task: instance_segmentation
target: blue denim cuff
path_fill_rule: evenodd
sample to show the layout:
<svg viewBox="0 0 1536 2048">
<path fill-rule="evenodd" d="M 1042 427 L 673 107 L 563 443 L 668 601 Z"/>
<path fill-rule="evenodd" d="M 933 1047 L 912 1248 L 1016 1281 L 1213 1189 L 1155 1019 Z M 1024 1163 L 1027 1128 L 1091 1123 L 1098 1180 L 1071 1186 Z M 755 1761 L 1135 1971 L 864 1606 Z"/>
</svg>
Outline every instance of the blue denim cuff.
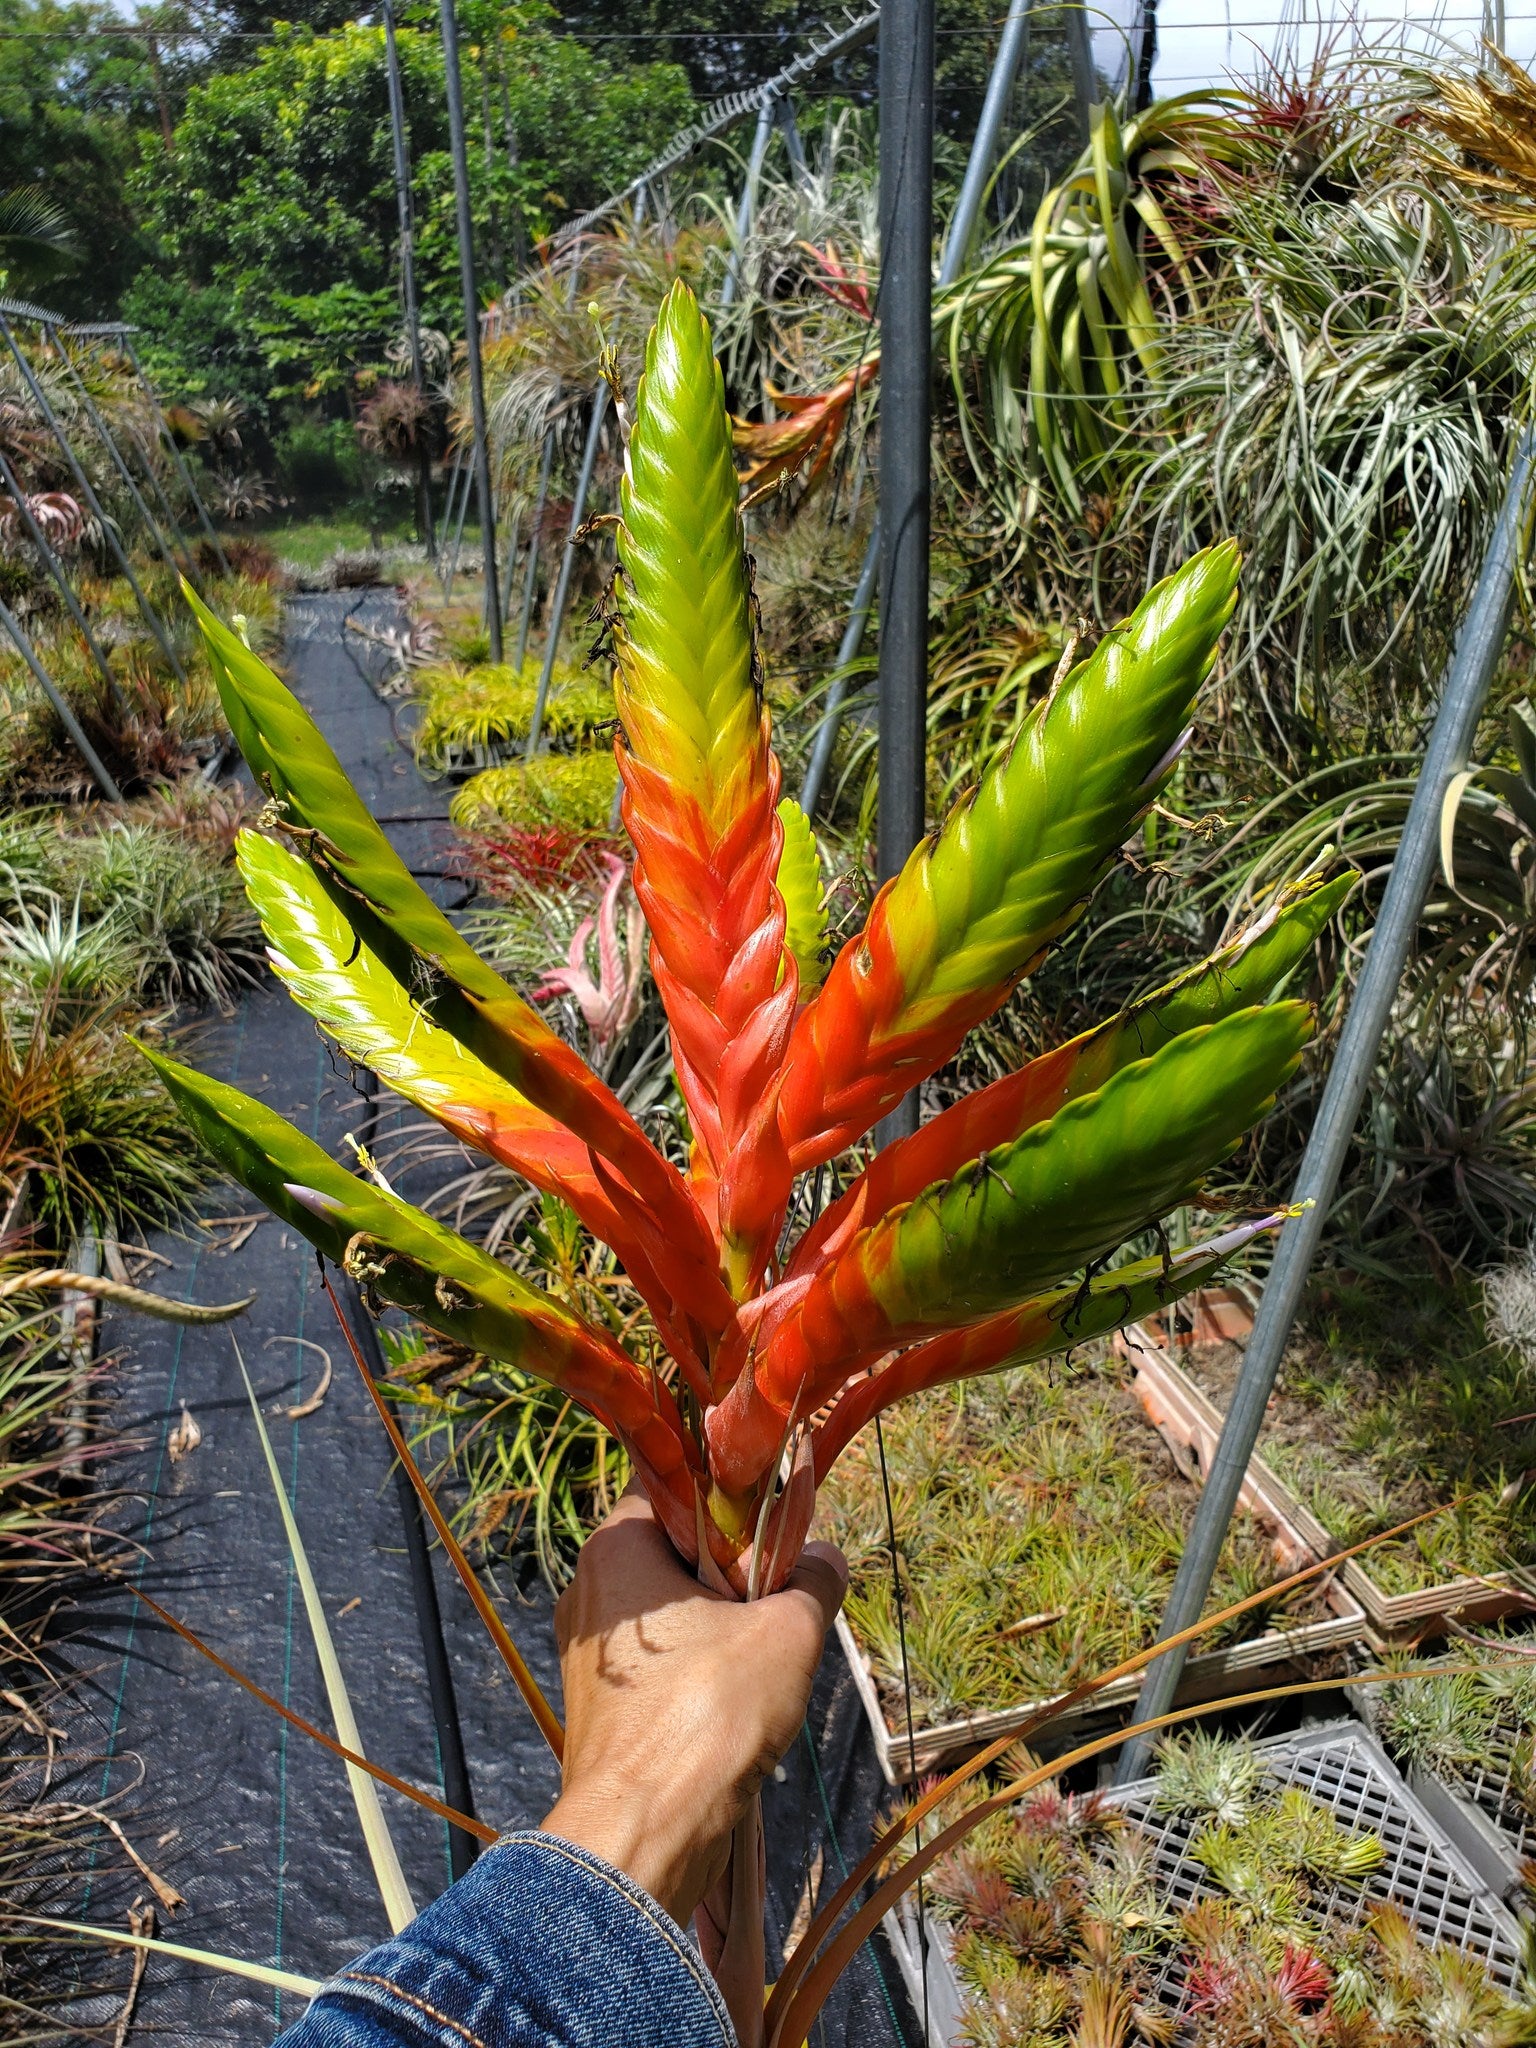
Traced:
<svg viewBox="0 0 1536 2048">
<path fill-rule="evenodd" d="M 395 1937 L 371 1951 L 327 1984 L 301 2021 L 281 2037 L 281 2048 L 550 2048 L 734 2048 L 737 2040 L 720 1993 L 692 1942 L 652 1898 L 606 1861 L 554 1835 L 525 1830 L 506 1836 L 477 1860 L 470 1872 Z"/>
</svg>

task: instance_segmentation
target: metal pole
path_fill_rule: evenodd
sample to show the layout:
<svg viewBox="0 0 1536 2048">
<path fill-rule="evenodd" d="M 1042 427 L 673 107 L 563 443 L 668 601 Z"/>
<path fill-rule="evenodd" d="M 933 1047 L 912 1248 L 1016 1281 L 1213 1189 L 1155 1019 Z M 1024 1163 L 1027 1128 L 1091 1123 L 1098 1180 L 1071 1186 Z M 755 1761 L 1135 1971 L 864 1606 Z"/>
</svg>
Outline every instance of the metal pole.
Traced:
<svg viewBox="0 0 1536 2048">
<path fill-rule="evenodd" d="M 1074 103 L 1081 140 L 1085 146 L 1091 138 L 1093 111 L 1102 99 L 1102 89 L 1093 59 L 1091 38 L 1084 1 L 1073 0 L 1063 10 L 1065 31 L 1073 82 Z"/>
<path fill-rule="evenodd" d="M 809 172 L 792 98 L 789 93 L 775 95 L 773 106 L 775 123 L 783 136 L 793 179 L 797 185 L 804 186 L 809 182 Z"/>
<path fill-rule="evenodd" d="M 1027 49 L 1031 0 L 1012 0 L 998 48 L 959 199 L 948 230 L 937 282 L 941 289 L 954 282 L 967 259 L 994 162 L 1008 100 Z M 826 709 L 800 794 L 800 807 L 812 816 L 820 803 L 836 743 L 849 681 L 839 672 L 829 692 Z M 879 521 L 876 517 L 837 658 L 837 671 L 845 671 L 858 654 L 872 605 L 879 555 Z"/>
<path fill-rule="evenodd" d="M 16 504 L 29 538 L 59 589 L 107 687 L 115 704 L 121 705 L 121 693 L 103 652 L 92 631 L 60 560 L 43 533 L 32 512 L 25 493 L 4 453 L 0 451 L 0 482 Z"/>
<path fill-rule="evenodd" d="M 486 587 L 486 618 L 492 662 L 502 661 L 502 629 L 497 571 L 495 529 L 479 331 L 479 310 L 474 259 L 467 150 L 455 0 L 439 0 L 454 177 L 465 327 L 466 367 L 469 382 L 474 441 L 475 484 L 481 528 L 483 571 Z"/>
<path fill-rule="evenodd" d="M 938 281 L 941 289 L 954 281 L 967 262 L 993 170 L 1000 133 L 1017 75 L 1028 48 L 1031 0 L 1012 0 L 999 42 L 964 179 L 949 228 Z"/>
<path fill-rule="evenodd" d="M 225 575 L 233 576 L 232 568 L 173 434 L 163 421 L 156 396 L 143 369 L 130 336 L 124 333 L 121 339 L 141 384 L 152 404 L 176 466 L 206 536 Z"/>
<path fill-rule="evenodd" d="M 513 520 L 505 555 L 505 566 L 502 585 L 501 610 L 504 619 L 510 614 L 512 591 L 518 547 L 520 542 L 521 514 L 520 508 Z"/>
<path fill-rule="evenodd" d="M 880 317 L 882 384 L 879 471 L 880 576 L 878 870 L 882 881 L 898 872 L 925 830 L 925 794 L 932 350 L 934 0 L 883 0 L 879 37 L 881 278 Z M 883 1145 L 917 1128 L 918 1102 L 915 1090 L 879 1123 L 876 1139 Z"/>
<path fill-rule="evenodd" d="M 88 767 L 93 777 L 109 801 L 119 804 L 122 800 L 122 793 L 86 737 L 73 711 L 43 667 L 28 637 L 8 607 L 0 600 L 0 620 Z"/>
<path fill-rule="evenodd" d="M 745 242 L 751 228 L 762 170 L 775 123 L 774 96 L 767 95 L 760 106 L 744 184 L 738 204 L 733 243 L 720 296 L 720 303 L 727 307 L 735 302 L 740 287 L 740 267 Z"/>
<path fill-rule="evenodd" d="M 100 500 L 46 394 L 21 348 L 5 315 L 0 312 L 0 337 L 9 349 L 33 402 L 37 405 L 60 448 L 88 508 L 101 527 L 103 538 L 127 581 L 138 608 L 178 681 L 186 688 L 187 677 L 164 626 L 146 597 L 115 527 Z"/>
<path fill-rule="evenodd" d="M 546 645 L 525 754 L 530 760 L 536 751 L 577 554 L 577 535 L 583 520 L 609 397 L 608 385 L 600 380 L 594 395 L 583 461 L 578 479 L 547 630 Z"/>
<path fill-rule="evenodd" d="M 537 572 L 543 515 L 547 502 L 556 442 L 556 428 L 552 423 L 546 431 L 539 483 L 532 518 L 523 598 L 514 665 L 520 675 L 526 657 L 536 592 Z"/>
<path fill-rule="evenodd" d="M 1194 1624 L 1201 1615 L 1333 1198 L 1436 866 L 1442 808 L 1450 781 L 1467 763 L 1478 721 L 1505 642 L 1536 449 L 1536 435 L 1520 441 L 1494 533 L 1446 674 L 1440 704 L 1358 985 L 1348 1011 L 1292 1196 L 1303 1212 L 1285 1225 L 1159 1632 L 1160 1641 Z M 1133 1718 L 1140 1721 L 1169 1711 L 1187 1655 L 1182 1645 L 1149 1666 Z M 1143 1770 L 1148 1739 L 1137 1736 L 1123 1748 L 1117 1778 L 1126 1783 Z"/>
<path fill-rule="evenodd" d="M 463 451 L 455 448 L 451 465 L 448 471 L 448 485 L 445 497 L 441 522 L 436 535 L 435 554 L 439 556 L 446 545 L 452 529 L 454 512 L 461 477 L 467 477 L 469 465 L 463 460 Z"/>
<path fill-rule="evenodd" d="M 418 305 L 414 267 L 414 234 L 411 183 L 405 131 L 403 92 L 393 0 L 382 0 L 382 6 L 398 217 L 402 291 L 413 382 L 420 395 L 425 391 Z M 430 562 L 434 557 L 429 475 L 430 455 L 424 435 L 418 448 L 417 525 Z"/>
<path fill-rule="evenodd" d="M 471 492 L 472 463 L 461 463 L 463 487 L 458 499 L 456 524 L 454 528 L 447 565 L 442 584 L 445 602 L 449 599 L 460 558 L 463 534 Z"/>
<path fill-rule="evenodd" d="M 184 573 L 183 565 L 179 563 L 162 528 L 156 520 L 110 430 L 66 350 L 58 330 L 50 325 L 43 329 L 50 344 L 56 351 L 79 400 L 132 499 L 139 516 L 168 568 L 178 577 Z"/>
</svg>

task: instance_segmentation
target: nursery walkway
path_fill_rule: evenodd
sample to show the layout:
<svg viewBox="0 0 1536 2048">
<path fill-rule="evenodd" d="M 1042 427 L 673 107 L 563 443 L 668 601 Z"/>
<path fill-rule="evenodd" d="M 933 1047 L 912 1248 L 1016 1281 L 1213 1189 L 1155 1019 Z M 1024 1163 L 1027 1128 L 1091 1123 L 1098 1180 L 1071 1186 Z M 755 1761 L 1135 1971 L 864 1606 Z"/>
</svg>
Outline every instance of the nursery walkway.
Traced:
<svg viewBox="0 0 1536 2048">
<path fill-rule="evenodd" d="M 323 1978 L 387 1931 L 340 1764 L 231 1684 L 149 1614 L 114 1590 L 90 1607 L 76 1649 L 96 1727 L 75 1732 L 75 1748 L 142 1758 L 146 1784 L 128 1821 L 137 1846 L 187 1897 L 166 1936 Z M 153 1240 L 164 1259 L 147 1284 L 204 1303 L 256 1293 L 255 1306 L 233 1326 L 254 1379 L 340 1655 L 367 1753 L 405 1778 L 436 1789 L 440 1772 L 396 1489 L 378 1421 L 340 1340 L 310 1249 L 237 1190 L 219 1189 L 205 1205 L 207 1232 Z M 134 1501 L 125 1526 L 139 1544 L 143 1588 L 296 1712 L 330 1726 L 301 1600 L 226 1327 L 185 1329 L 110 1316 L 103 1347 L 121 1356 L 114 1425 L 138 1445 L 115 1476 Z M 396 600 L 377 591 L 298 599 L 290 609 L 286 672 L 410 866 L 447 906 L 456 901 L 443 789 L 423 783 L 367 676 L 368 645 L 344 623 L 389 624 Z M 869 1843 L 877 1776 L 856 1698 L 831 1651 L 807 1734 L 768 1793 L 774 1932 L 792 1924 L 810 1870 L 830 1880 Z M 458 1584 L 439 1558 L 437 1581 L 477 1813 L 499 1825 L 534 1825 L 554 1799 L 558 1774 Z M 333 1150 L 361 1116 L 349 1077 L 287 995 L 268 985 L 190 1035 L 189 1057 L 288 1115 Z M 261 2044 L 301 2010 L 292 1997 L 163 1961 L 150 1966 L 132 2039 Z M 897 2048 L 917 2035 L 884 1945 L 862 1954 L 816 2038 L 835 2048 Z M 441 1823 L 387 1790 L 382 1796 L 414 1897 L 422 1904 L 448 1883 L 447 1831 Z M 534 1578 L 520 1589 L 504 1571 L 497 1585 L 510 1626 L 544 1687 L 559 1698 L 548 1594 Z M 298 1418 L 285 1413 L 313 1397 L 325 1353 L 335 1369 L 323 1403 Z M 184 1411 L 202 1435 L 189 1451 Z"/>
</svg>

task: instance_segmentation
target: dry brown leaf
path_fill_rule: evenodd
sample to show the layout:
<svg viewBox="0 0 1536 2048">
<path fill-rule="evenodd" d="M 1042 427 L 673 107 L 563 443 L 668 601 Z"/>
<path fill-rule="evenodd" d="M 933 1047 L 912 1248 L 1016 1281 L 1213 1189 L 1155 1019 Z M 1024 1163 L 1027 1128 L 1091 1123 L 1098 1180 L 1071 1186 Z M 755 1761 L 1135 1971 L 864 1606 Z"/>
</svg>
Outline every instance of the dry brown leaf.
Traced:
<svg viewBox="0 0 1536 2048">
<path fill-rule="evenodd" d="M 200 1426 L 192 1416 L 185 1402 L 181 1406 L 181 1419 L 167 1440 L 167 1450 L 173 1463 L 196 1450 L 201 1445 L 203 1433 Z"/>
<path fill-rule="evenodd" d="M 135 1950 L 129 1986 L 126 1991 L 113 2038 L 113 2048 L 124 2048 L 133 2020 L 139 1994 L 148 1961 L 149 1950 L 141 1947 Z M 135 1901 L 127 1914 L 130 1934 L 152 1940 L 156 1932 L 156 1917 L 153 1905 Z"/>
<path fill-rule="evenodd" d="M 333 1374 L 332 1360 L 329 1351 L 318 1342 L 297 1336 L 275 1335 L 266 1340 L 266 1349 L 277 1343 L 290 1343 L 318 1352 L 323 1362 L 321 1378 L 314 1393 L 308 1400 L 287 1407 L 281 1402 L 272 1404 L 269 1413 L 284 1413 L 289 1419 L 298 1420 L 313 1414 L 321 1406 L 329 1390 Z"/>
</svg>

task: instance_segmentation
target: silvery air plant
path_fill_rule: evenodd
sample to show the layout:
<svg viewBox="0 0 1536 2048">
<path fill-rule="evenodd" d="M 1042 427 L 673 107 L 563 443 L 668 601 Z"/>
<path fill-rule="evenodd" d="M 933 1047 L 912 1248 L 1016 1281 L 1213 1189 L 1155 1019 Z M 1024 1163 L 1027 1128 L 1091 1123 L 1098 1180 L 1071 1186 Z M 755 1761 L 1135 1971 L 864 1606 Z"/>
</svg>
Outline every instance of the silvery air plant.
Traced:
<svg viewBox="0 0 1536 2048">
<path fill-rule="evenodd" d="M 1348 887 L 1302 882 L 1212 958 L 1096 1028 L 1030 1059 L 861 1165 L 854 1149 L 888 1110 L 948 1061 L 1076 919 L 1173 768 L 1235 596 L 1236 549 L 1217 545 L 1191 559 L 1023 715 L 1010 742 L 875 899 L 863 926 L 827 964 L 819 855 L 803 813 L 779 795 L 722 379 L 699 307 L 680 283 L 661 305 L 632 410 L 610 617 L 624 819 L 689 1137 L 685 1164 L 666 1158 L 596 1074 L 476 952 L 408 874 L 301 705 L 232 632 L 198 608 L 228 719 L 268 803 L 238 854 L 279 977 L 343 1051 L 468 1145 L 564 1203 L 612 1250 L 650 1310 L 663 1363 L 640 1362 L 599 1329 L 433 1218 L 336 1162 L 292 1125 L 231 1087 L 150 1054 L 200 1138 L 238 1181 L 381 1301 L 558 1387 L 619 1437 L 676 1552 L 720 1596 L 751 1600 L 783 1582 L 807 1537 L 818 1482 L 858 1430 L 905 1394 L 1060 1352 L 1198 1288 L 1269 1216 L 1182 1251 L 1110 1265 L 1120 1247 L 1196 1194 L 1293 1073 L 1313 1026 L 1306 1004 L 1272 999 Z M 737 1832 L 731 1882 L 726 1992 L 747 2048 L 764 2038 L 757 1814 Z M 786 1242 L 799 1178 L 838 1160 L 846 1171 L 838 1198 Z"/>
</svg>

